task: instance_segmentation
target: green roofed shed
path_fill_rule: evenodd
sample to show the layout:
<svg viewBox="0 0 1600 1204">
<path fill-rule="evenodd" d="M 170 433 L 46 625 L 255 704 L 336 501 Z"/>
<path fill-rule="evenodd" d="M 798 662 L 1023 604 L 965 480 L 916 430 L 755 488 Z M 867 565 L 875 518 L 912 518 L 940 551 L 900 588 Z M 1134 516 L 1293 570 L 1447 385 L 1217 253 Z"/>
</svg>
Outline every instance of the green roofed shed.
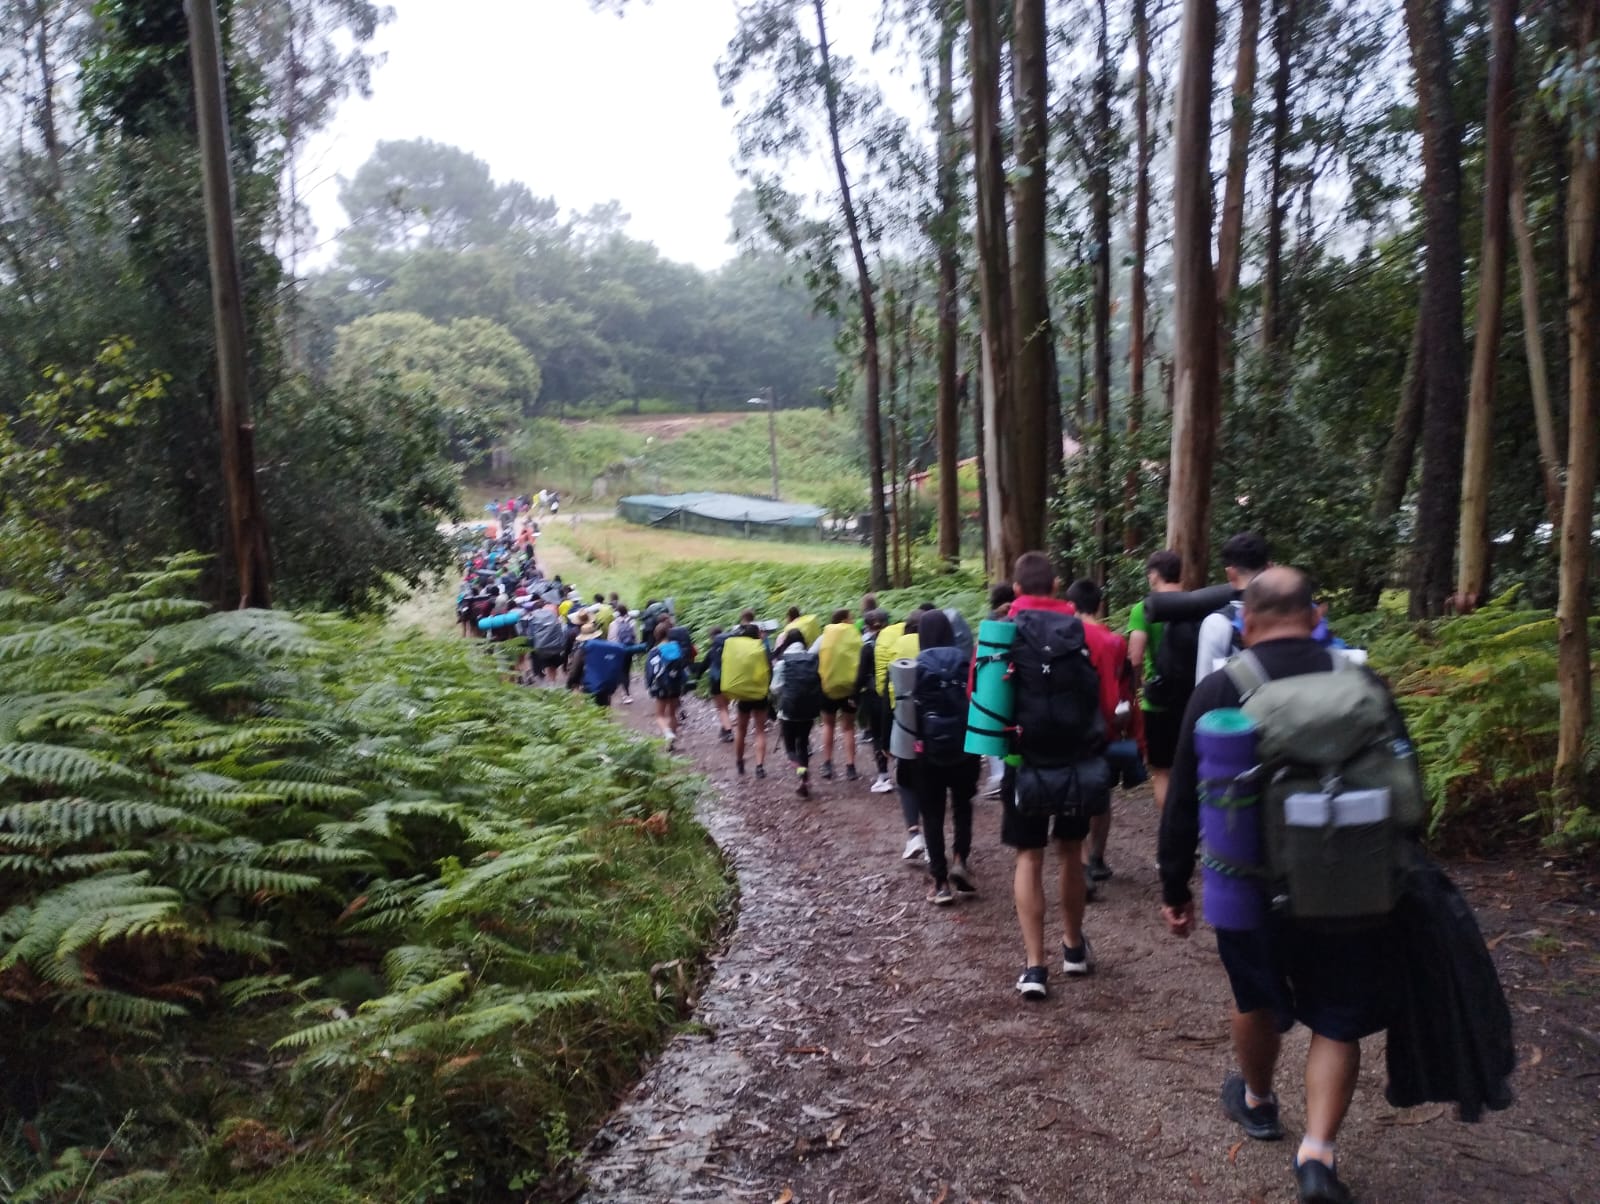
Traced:
<svg viewBox="0 0 1600 1204">
<path fill-rule="evenodd" d="M 699 492 L 669 495 L 642 494 L 625 497 L 618 501 L 618 512 L 625 520 L 643 525 L 714 535 L 800 542 L 821 541 L 826 511 L 819 507 L 723 493 Z"/>
</svg>

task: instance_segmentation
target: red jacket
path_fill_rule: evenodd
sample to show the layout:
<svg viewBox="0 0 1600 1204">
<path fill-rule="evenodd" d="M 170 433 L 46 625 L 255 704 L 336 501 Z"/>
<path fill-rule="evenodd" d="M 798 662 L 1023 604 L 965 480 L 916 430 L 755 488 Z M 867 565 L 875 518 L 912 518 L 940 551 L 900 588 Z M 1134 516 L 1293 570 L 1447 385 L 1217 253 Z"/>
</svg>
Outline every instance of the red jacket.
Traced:
<svg viewBox="0 0 1600 1204">
<path fill-rule="evenodd" d="M 1121 727 L 1115 713 L 1118 705 L 1125 701 L 1129 703 L 1129 732 L 1142 740 L 1142 733 L 1138 731 L 1139 717 L 1125 637 L 1087 618 L 1084 623 L 1086 641 L 1091 661 L 1099 677 L 1101 706 L 1108 739 L 1116 739 Z M 1070 602 L 1046 596 L 1021 595 L 1013 602 L 1009 614 L 1013 616 L 1022 610 L 1040 610 L 1072 615 L 1078 613 Z"/>
</svg>

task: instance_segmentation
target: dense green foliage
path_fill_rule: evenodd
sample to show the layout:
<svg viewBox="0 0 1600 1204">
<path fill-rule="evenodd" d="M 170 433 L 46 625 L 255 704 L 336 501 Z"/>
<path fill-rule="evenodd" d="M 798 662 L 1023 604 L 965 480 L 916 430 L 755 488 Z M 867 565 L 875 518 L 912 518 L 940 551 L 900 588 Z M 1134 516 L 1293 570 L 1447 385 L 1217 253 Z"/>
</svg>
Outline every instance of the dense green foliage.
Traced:
<svg viewBox="0 0 1600 1204">
<path fill-rule="evenodd" d="M 801 568 L 781 562 L 734 562 L 722 564 L 671 563 L 643 582 L 645 597 L 674 599 L 677 616 L 702 638 L 712 625 L 726 627 L 736 622 L 742 609 L 753 609 L 759 619 L 782 619 L 791 605 L 826 620 L 834 609 L 846 608 L 857 618 L 867 581 L 865 565 L 818 565 Z M 986 587 L 981 577 L 971 572 L 941 573 L 930 571 L 920 575 L 922 585 L 878 593 L 879 604 L 897 620 L 925 602 L 959 609 L 972 623 L 988 615 Z"/>
<path fill-rule="evenodd" d="M 463 150 L 423 140 L 381 143 L 340 194 L 351 224 L 339 237 L 339 262 L 311 284 L 320 355 L 334 328 L 373 313 L 415 312 L 439 323 L 465 318 L 487 318 L 509 330 L 543 370 L 537 409 L 559 415 L 564 403 L 659 397 L 698 408 L 730 408 L 770 387 L 785 404 L 812 404 L 833 381 L 834 323 L 813 314 L 810 297 L 790 282 L 790 267 L 780 255 L 748 251 L 712 274 L 668 261 L 651 245 L 626 236 L 626 217 L 614 203 L 565 220 L 555 199 L 535 197 L 521 182 L 495 183 L 486 164 Z"/>
<path fill-rule="evenodd" d="M 7 1023 L 6 1077 L 36 1093 L 33 1148 L 12 1130 L 0 1142 L 0 1180 L 7 1195 L 56 1166 L 77 1184 L 126 1177 L 106 1198 L 131 1198 L 135 1181 L 195 1199 L 243 1172 L 262 1173 L 265 1198 L 277 1173 L 389 1187 L 384 1199 L 492 1197 L 535 1184 L 571 1153 L 571 1137 L 595 1120 L 682 1004 L 690 963 L 715 929 L 726 888 L 717 856 L 691 818 L 694 784 L 596 710 L 559 693 L 513 688 L 482 644 L 395 635 L 330 618 L 250 611 L 214 614 L 188 597 L 198 572 L 178 566 L 67 615 L 13 593 L 0 597 L 0 656 L 10 684 L 0 699 L 0 1004 Z M 92 1174 L 77 1149 L 113 1149 Z M 182 1059 L 197 1068 L 182 1081 L 168 1071 Z"/>
</svg>

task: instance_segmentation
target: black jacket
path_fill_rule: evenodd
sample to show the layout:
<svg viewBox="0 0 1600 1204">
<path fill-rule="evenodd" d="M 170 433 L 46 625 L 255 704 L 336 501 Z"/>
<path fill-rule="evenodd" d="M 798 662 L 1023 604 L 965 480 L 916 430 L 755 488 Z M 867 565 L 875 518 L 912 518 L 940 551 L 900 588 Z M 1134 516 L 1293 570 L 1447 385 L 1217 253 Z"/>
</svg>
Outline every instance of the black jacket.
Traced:
<svg viewBox="0 0 1600 1204">
<path fill-rule="evenodd" d="M 1514 1101 L 1508 1080 L 1516 1064 L 1511 1015 L 1492 959 L 1469 906 L 1439 866 L 1418 857 L 1393 918 L 1398 974 L 1395 986 L 1395 1011 L 1389 1026 L 1386 1059 L 1389 1080 L 1385 1098 L 1394 1107 L 1410 1107 L 1429 1102 L 1455 1102 L 1460 1121 L 1476 1122 L 1485 1109 L 1502 1110 Z"/>
</svg>

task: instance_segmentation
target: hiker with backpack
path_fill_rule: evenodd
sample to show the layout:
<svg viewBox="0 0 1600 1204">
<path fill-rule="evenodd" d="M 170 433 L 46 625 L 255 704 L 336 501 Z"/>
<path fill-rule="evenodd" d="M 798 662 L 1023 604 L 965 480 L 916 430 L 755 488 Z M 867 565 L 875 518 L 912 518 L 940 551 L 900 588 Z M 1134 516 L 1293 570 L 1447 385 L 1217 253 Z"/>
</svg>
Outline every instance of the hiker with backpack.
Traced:
<svg viewBox="0 0 1600 1204">
<path fill-rule="evenodd" d="M 1312 638 L 1318 618 L 1308 577 L 1292 568 L 1274 567 L 1254 574 L 1243 595 L 1243 652 L 1198 683 L 1182 722 L 1159 839 L 1163 918 L 1172 934 L 1185 938 L 1195 926 L 1190 880 L 1205 819 L 1206 911 L 1233 994 L 1232 1039 L 1239 1070 L 1223 1082 L 1221 1105 L 1251 1139 L 1276 1140 L 1284 1136 L 1273 1082 L 1282 1034 L 1298 1020 L 1312 1031 L 1306 1066 L 1306 1129 L 1293 1161 L 1301 1201 L 1349 1201 L 1352 1197 L 1338 1177 L 1334 1143 L 1358 1081 L 1361 1039 L 1385 1028 L 1393 1011 L 1392 984 L 1398 973 L 1392 912 L 1426 807 L 1420 772 L 1403 720 L 1382 680 Z M 1225 722 L 1254 738 L 1243 763 L 1254 768 L 1219 779 L 1213 748 L 1209 782 L 1202 779 L 1198 732 L 1220 731 Z M 1242 834 L 1256 852 L 1240 854 Z"/>
<path fill-rule="evenodd" d="M 823 696 L 821 705 L 824 757 L 821 774 L 824 780 L 833 780 L 836 736 L 842 731 L 845 760 L 845 779 L 852 782 L 858 779 L 856 764 L 856 737 L 857 691 L 863 644 L 861 633 L 852 622 L 848 608 L 835 611 L 816 643 Z"/>
<path fill-rule="evenodd" d="M 720 626 L 713 626 L 708 632 L 709 644 L 705 657 L 697 667 L 696 676 L 705 680 L 719 722 L 719 742 L 732 743 L 734 739 L 728 696 L 723 692 L 721 678 L 723 649 L 727 635 Z"/>
<path fill-rule="evenodd" d="M 1015 597 L 1008 616 L 1016 626 L 1009 671 L 1015 682 L 1012 748 L 1002 786 L 1002 843 L 1015 850 L 1014 900 L 1025 949 L 1025 968 L 1015 987 L 1026 1000 L 1047 997 L 1049 971 L 1045 959 L 1045 899 L 1043 875 L 1045 847 L 1055 844 L 1058 862 L 1063 972 L 1069 976 L 1087 975 L 1093 969 L 1093 955 L 1083 924 L 1087 895 L 1083 848 L 1093 817 L 1109 807 L 1110 771 L 1102 755 L 1111 718 L 1101 701 L 1109 696 L 1114 712 L 1116 691 L 1105 694 L 1091 654 L 1085 626 L 1070 603 L 1054 597 L 1059 583 L 1048 555 L 1035 551 L 1019 555 L 1013 570 Z"/>
<path fill-rule="evenodd" d="M 532 673 L 535 680 L 556 677 L 566 654 L 566 638 L 565 625 L 555 611 L 543 597 L 535 596 L 530 603 L 530 609 L 525 621 L 525 636 L 529 649 Z"/>
<path fill-rule="evenodd" d="M 628 655 L 644 650 L 639 644 L 630 647 L 604 639 L 597 626 L 591 621 L 585 621 L 572 642 L 575 649 L 567 684 L 569 689 L 580 689 L 591 696 L 598 707 L 609 707 L 613 695 L 620 684 L 623 666 Z"/>
<path fill-rule="evenodd" d="M 1136 690 L 1125 639 L 1100 622 L 1105 592 L 1093 580 L 1081 579 L 1070 584 L 1065 595 L 1083 621 L 1089 652 L 1101 685 L 1103 716 L 1107 725 L 1106 760 L 1110 768 L 1113 787 L 1135 788 L 1149 779 L 1141 751 L 1142 732 L 1141 717 L 1136 708 Z M 1088 898 L 1093 901 L 1099 886 L 1114 876 L 1105 858 L 1113 811 L 1108 802 L 1107 810 L 1091 819 L 1091 830 L 1084 849 Z"/>
<path fill-rule="evenodd" d="M 1269 566 L 1270 560 L 1269 548 L 1265 540 L 1253 532 L 1238 532 L 1224 542 L 1221 551 L 1227 582 L 1234 592 L 1233 600 L 1220 610 L 1206 617 L 1198 628 L 1194 682 L 1201 681 L 1243 646 L 1243 592 L 1252 580 Z"/>
<path fill-rule="evenodd" d="M 1179 726 L 1193 687 L 1199 624 L 1191 622 L 1162 623 L 1147 616 L 1145 600 L 1138 601 L 1129 614 L 1127 634 L 1128 654 L 1139 688 L 1147 763 L 1158 813 L 1164 809 L 1169 775 L 1176 747 Z M 1152 552 L 1146 563 L 1146 579 L 1152 593 L 1181 592 L 1182 557 L 1172 550 Z"/>
<path fill-rule="evenodd" d="M 673 626 L 670 617 L 662 617 L 651 636 L 645 664 L 645 681 L 648 694 L 655 702 L 656 721 L 669 751 L 673 749 L 678 737 L 680 701 L 687 687 L 691 651 L 673 637 Z"/>
<path fill-rule="evenodd" d="M 887 751 L 894 759 L 894 789 L 898 796 L 906 836 L 902 852 L 902 861 L 916 861 L 926 857 L 926 841 L 921 829 L 921 816 L 913 758 L 896 755 L 894 748 L 894 729 L 903 725 L 897 706 L 891 670 L 896 661 L 915 662 L 920 652 L 920 623 L 933 609 L 929 606 L 912 611 L 899 627 L 899 632 L 893 639 L 881 685 L 890 732 L 886 738 Z"/>
<path fill-rule="evenodd" d="M 777 713 L 786 756 L 795 768 L 797 780 L 797 796 L 810 799 L 809 772 L 810 738 L 814 723 L 821 711 L 823 696 L 818 654 L 809 650 L 805 640 L 805 633 L 797 627 L 790 627 L 780 639 L 773 660 L 771 691 L 777 702 Z"/>
<path fill-rule="evenodd" d="M 627 606 L 619 601 L 613 605 L 615 616 L 611 621 L 606 638 L 628 647 L 639 642 L 637 626 Z M 632 656 L 625 658 L 621 686 L 624 705 L 632 705 L 631 693 Z"/>
<path fill-rule="evenodd" d="M 917 721 L 916 759 L 899 763 L 900 773 L 914 777 L 920 824 L 932 885 L 927 899 L 940 907 L 953 903 L 957 895 L 976 895 L 975 879 L 968 868 L 972 830 L 972 802 L 978 787 L 981 759 L 964 751 L 968 718 L 970 657 L 958 647 L 953 626 L 944 612 L 933 611 L 923 615 L 918 626 L 919 650 L 914 698 Z M 953 823 L 952 858 L 947 861 L 945 839 L 946 799 Z"/>
<path fill-rule="evenodd" d="M 754 723 L 756 760 L 755 775 L 758 779 L 765 778 L 766 722 L 771 681 L 771 663 L 766 643 L 753 611 L 745 610 L 740 617 L 740 625 L 732 631 L 723 643 L 721 657 L 721 684 L 723 693 L 734 703 L 737 719 L 734 740 L 736 774 L 743 777 L 746 768 L 745 755 L 749 727 Z"/>
<path fill-rule="evenodd" d="M 893 789 L 888 772 L 888 719 L 886 702 L 878 687 L 877 662 L 877 645 L 882 633 L 887 626 L 889 617 L 886 611 L 874 606 L 863 614 L 863 632 L 856 686 L 856 695 L 861 724 L 866 730 L 867 738 L 872 745 L 876 773 L 870 789 L 871 793 L 883 793 Z"/>
</svg>

